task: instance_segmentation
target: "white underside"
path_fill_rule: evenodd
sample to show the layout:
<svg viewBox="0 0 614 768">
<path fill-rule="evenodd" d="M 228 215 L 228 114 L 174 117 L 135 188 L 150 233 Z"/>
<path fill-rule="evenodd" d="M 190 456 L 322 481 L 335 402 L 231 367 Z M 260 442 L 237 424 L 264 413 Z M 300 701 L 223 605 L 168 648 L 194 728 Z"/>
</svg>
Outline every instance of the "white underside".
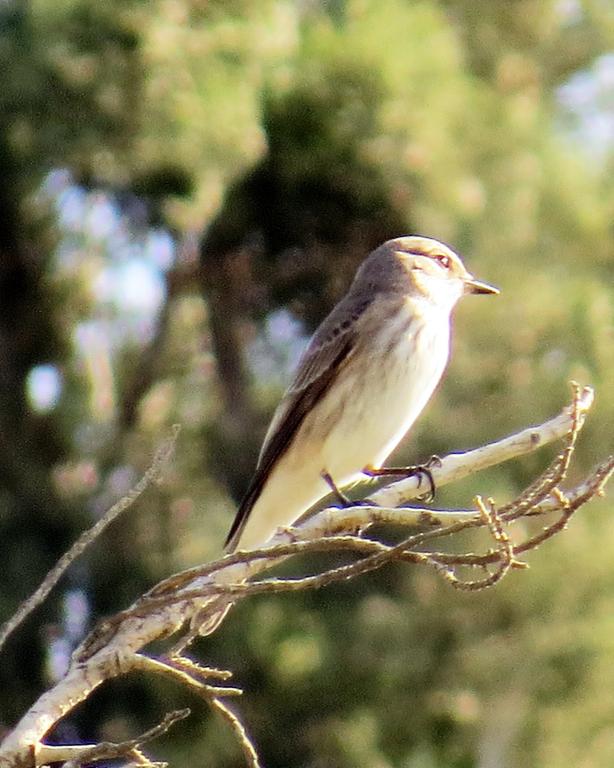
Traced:
<svg viewBox="0 0 614 768">
<path fill-rule="evenodd" d="M 441 377 L 447 361 L 449 346 L 449 314 L 439 309 L 426 310 L 431 317 L 423 318 L 418 351 L 412 343 L 413 354 L 408 354 L 410 348 L 406 339 L 386 354 L 391 336 L 398 332 L 398 326 L 390 322 L 384 333 L 372 339 L 367 370 L 359 363 L 363 356 L 356 354 L 315 409 L 316 413 L 307 416 L 288 450 L 281 458 L 268 479 L 259 498 L 253 507 L 238 543 L 239 549 L 249 549 L 262 545 L 281 527 L 288 527 L 304 512 L 330 491 L 321 477 L 321 471 L 327 471 L 340 488 L 361 479 L 365 466 L 380 467 L 409 429 L 428 401 Z M 399 318 L 404 328 L 407 318 Z M 360 367 L 360 374 L 351 375 Z"/>
</svg>

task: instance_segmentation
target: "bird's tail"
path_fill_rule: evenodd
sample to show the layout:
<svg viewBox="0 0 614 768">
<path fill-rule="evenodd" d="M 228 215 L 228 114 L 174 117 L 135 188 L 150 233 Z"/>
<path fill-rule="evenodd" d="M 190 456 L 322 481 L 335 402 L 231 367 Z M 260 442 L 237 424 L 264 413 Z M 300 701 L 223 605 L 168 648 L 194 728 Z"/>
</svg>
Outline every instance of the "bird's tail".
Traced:
<svg viewBox="0 0 614 768">
<path fill-rule="evenodd" d="M 257 473 L 240 504 L 225 542 L 224 547 L 225 551 L 229 554 L 235 551 L 248 519 L 249 514 L 254 506 L 260 495 L 264 484 L 264 478 Z"/>
</svg>

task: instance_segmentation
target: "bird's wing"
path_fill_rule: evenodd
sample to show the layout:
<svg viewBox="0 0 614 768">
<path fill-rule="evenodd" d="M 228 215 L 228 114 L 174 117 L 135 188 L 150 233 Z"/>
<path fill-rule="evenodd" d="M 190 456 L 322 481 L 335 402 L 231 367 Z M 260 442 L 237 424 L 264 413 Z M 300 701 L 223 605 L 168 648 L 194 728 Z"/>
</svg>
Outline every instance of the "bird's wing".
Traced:
<svg viewBox="0 0 614 768">
<path fill-rule="evenodd" d="M 267 432 L 261 451 L 256 471 L 235 517 L 225 544 L 228 551 L 232 551 L 236 545 L 249 515 L 275 465 L 291 444 L 306 416 L 330 388 L 356 347 L 356 321 L 372 301 L 366 300 L 350 309 L 345 301 L 340 303 L 316 333 L 312 339 L 299 364 L 295 378 L 278 407 Z"/>
</svg>

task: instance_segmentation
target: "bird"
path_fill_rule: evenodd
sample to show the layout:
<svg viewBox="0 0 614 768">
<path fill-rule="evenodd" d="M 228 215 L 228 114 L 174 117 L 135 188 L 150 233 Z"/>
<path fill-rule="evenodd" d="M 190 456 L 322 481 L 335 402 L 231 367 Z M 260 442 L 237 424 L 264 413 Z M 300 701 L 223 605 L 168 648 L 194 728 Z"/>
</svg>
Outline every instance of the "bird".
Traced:
<svg viewBox="0 0 614 768">
<path fill-rule="evenodd" d="M 498 294 L 498 288 L 476 279 L 465 267 L 460 257 L 448 246 L 432 238 L 410 235 L 385 241 L 362 262 L 346 295 L 342 298 L 316 330 L 299 361 L 295 376 L 275 411 L 263 443 L 254 474 L 232 524 L 225 543 L 225 551 L 248 550 L 263 546 L 280 529 L 287 528 L 312 506 L 332 491 L 343 499 L 340 489 L 375 475 L 393 473 L 382 465 L 411 427 L 436 389 L 449 359 L 451 314 L 460 297 L 467 294 Z M 419 466 L 407 469 L 423 471 Z"/>
</svg>

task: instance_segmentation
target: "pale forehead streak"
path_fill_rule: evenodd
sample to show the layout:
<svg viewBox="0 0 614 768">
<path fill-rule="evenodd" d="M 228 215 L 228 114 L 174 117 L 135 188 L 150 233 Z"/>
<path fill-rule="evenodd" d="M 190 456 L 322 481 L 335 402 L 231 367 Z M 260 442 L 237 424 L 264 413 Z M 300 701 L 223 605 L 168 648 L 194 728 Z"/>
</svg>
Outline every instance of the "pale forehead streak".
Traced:
<svg viewBox="0 0 614 768">
<path fill-rule="evenodd" d="M 412 254 L 429 256 L 437 254 L 444 254 L 454 258 L 458 258 L 457 254 L 444 244 L 427 238 L 402 238 L 397 241 L 399 250 Z"/>
</svg>

